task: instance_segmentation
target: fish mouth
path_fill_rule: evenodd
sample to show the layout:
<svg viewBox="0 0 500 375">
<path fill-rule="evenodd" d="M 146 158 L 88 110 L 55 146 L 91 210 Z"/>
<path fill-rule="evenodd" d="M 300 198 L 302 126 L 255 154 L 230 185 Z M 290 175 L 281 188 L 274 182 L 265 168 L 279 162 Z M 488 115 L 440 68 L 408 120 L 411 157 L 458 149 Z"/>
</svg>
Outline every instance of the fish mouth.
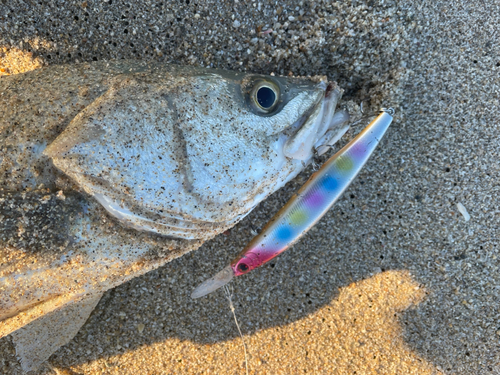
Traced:
<svg viewBox="0 0 500 375">
<path fill-rule="evenodd" d="M 323 91 L 324 95 L 319 97 L 317 103 L 300 119 L 292 127 L 298 128 L 297 132 L 290 137 L 285 143 L 283 149 L 284 155 L 289 158 L 301 160 L 309 160 L 312 156 L 313 150 L 324 137 L 326 133 L 329 133 L 349 120 L 349 114 L 345 111 L 339 111 L 339 115 L 334 115 L 336 106 L 342 95 L 342 90 L 333 82 L 327 83 L 322 81 L 315 88 Z"/>
</svg>

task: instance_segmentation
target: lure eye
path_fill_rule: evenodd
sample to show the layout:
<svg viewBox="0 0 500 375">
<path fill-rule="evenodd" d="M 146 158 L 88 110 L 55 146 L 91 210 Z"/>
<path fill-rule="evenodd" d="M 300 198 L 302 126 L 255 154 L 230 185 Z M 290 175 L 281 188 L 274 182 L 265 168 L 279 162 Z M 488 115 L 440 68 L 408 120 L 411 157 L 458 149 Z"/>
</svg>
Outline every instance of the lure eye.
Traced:
<svg viewBox="0 0 500 375">
<path fill-rule="evenodd" d="M 278 86 L 274 82 L 261 80 L 256 83 L 252 90 L 251 95 L 252 100 L 257 110 L 262 113 L 268 114 L 274 110 L 277 105 L 279 101 L 280 94 Z"/>
<path fill-rule="evenodd" d="M 243 272 L 247 272 L 249 270 L 249 266 L 248 265 L 244 263 L 240 263 L 239 265 L 238 263 L 237 269 L 238 267 L 238 271 Z"/>
</svg>

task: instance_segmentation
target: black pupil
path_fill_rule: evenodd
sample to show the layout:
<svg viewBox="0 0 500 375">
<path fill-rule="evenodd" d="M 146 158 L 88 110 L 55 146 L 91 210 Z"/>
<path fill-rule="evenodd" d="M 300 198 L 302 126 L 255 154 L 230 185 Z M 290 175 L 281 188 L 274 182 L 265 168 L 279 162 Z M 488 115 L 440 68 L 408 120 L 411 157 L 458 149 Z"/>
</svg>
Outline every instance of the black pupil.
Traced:
<svg viewBox="0 0 500 375">
<path fill-rule="evenodd" d="M 244 263 L 240 263 L 238 266 L 239 271 L 241 272 L 245 272 L 249 269 L 248 265 L 247 265 Z"/>
<path fill-rule="evenodd" d="M 262 87 L 258 89 L 257 94 L 257 100 L 259 104 L 262 108 L 267 109 L 273 106 L 275 102 L 276 98 L 276 95 L 274 91 L 268 87 Z"/>
</svg>

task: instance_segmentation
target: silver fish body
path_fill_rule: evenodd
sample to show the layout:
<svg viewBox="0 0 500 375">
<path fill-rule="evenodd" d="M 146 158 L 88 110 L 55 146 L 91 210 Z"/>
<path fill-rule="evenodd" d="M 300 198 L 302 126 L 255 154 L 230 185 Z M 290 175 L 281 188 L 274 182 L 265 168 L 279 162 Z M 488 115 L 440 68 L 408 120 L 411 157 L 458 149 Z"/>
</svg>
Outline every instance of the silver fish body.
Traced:
<svg viewBox="0 0 500 375">
<path fill-rule="evenodd" d="M 328 123 L 341 93 L 335 85 L 313 80 L 278 77 L 128 61 L 45 68 L 0 80 L 0 337 L 11 333 L 25 370 L 34 369 L 59 347 L 71 339 L 83 324 L 104 291 L 160 266 L 236 224 L 260 202 L 298 174 L 312 156 L 313 148 L 328 132 L 343 131 L 342 123 Z M 57 326 L 60 338 L 48 333 L 51 326 Z M 68 314 L 77 314 L 79 319 L 67 320 Z"/>
</svg>

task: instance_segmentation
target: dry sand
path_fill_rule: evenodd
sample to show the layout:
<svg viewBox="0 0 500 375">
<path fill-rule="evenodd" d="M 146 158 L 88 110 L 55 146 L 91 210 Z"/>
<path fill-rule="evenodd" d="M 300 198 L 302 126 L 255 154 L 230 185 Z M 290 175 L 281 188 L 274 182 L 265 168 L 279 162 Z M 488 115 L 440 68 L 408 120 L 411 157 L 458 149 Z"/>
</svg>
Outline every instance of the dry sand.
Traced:
<svg viewBox="0 0 500 375">
<path fill-rule="evenodd" d="M 247 345 L 249 374 L 500 374 L 499 174 L 500 98 L 499 3 L 491 0 L 445 2 L 423 1 L 272 2 L 216 1 L 91 1 L 45 2 L 0 0 L 0 74 L 11 74 L 53 64 L 109 59 L 134 58 L 266 73 L 305 75 L 325 74 L 345 88 L 345 100 L 353 100 L 372 110 L 384 105 L 398 109 L 395 122 L 371 161 L 342 199 L 303 240 L 272 263 L 233 282 L 235 311 Z M 159 269 L 108 292 L 77 336 L 49 359 L 41 374 L 245 374 L 244 350 L 227 301 L 221 291 L 193 302 L 188 295 L 197 284 L 220 269 L 251 239 L 250 224 L 261 227 L 305 180 L 309 170 L 259 206 L 242 223 L 193 252 Z M 0 372 L 17 375 L 20 369 L 9 337 L 0 340 Z M 456 204 L 464 205 L 471 217 L 467 222 Z M 344 140 L 354 136 L 365 124 L 356 125 Z"/>
</svg>

